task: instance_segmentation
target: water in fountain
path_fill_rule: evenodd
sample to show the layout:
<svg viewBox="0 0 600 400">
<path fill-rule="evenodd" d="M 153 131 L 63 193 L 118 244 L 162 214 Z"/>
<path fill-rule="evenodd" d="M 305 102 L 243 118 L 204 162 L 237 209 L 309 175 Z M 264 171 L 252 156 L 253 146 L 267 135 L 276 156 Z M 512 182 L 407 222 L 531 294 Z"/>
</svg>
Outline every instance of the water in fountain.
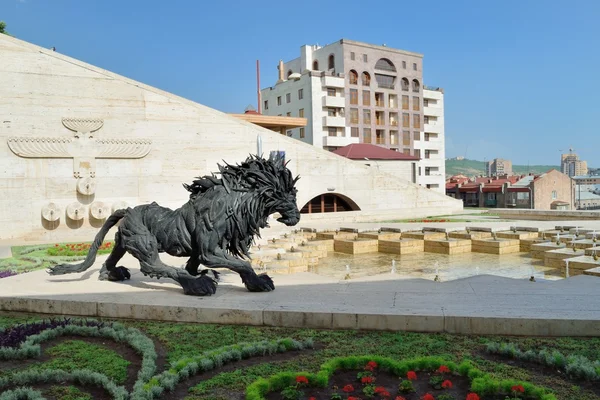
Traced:
<svg viewBox="0 0 600 400">
<path fill-rule="evenodd" d="M 345 268 L 347 273 L 349 273 L 351 269 L 350 270 L 350 265 L 348 264 L 346 264 Z"/>
<path fill-rule="evenodd" d="M 395 260 L 392 260 L 392 262 L 391 273 L 394 274 L 396 273 L 396 264 Z"/>
<path fill-rule="evenodd" d="M 565 269 L 565 278 L 569 278 L 569 261 L 567 258 L 565 261 L 566 268 Z"/>
</svg>

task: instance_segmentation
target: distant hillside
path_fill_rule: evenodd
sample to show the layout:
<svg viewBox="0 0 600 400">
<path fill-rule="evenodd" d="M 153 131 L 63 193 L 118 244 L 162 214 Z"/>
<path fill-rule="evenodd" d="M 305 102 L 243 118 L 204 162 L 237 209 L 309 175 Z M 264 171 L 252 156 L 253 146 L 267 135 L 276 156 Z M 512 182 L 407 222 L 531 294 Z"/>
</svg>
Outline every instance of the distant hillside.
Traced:
<svg viewBox="0 0 600 400">
<path fill-rule="evenodd" d="M 462 174 L 468 176 L 476 176 L 485 174 L 485 163 L 482 161 L 465 159 L 461 160 L 446 160 L 445 164 L 446 166 L 446 175 L 449 176 Z M 513 165 L 513 173 L 518 174 L 523 174 L 532 173 L 537 174 L 546 172 L 552 169 L 560 170 L 560 166 L 556 165 Z"/>
</svg>

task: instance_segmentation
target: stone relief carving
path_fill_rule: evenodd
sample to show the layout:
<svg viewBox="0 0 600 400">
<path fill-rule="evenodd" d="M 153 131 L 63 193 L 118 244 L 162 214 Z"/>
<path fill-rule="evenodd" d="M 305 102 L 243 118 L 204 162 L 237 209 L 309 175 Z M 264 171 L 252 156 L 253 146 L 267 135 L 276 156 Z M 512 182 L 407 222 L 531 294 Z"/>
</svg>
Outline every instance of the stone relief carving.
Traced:
<svg viewBox="0 0 600 400">
<path fill-rule="evenodd" d="M 66 209 L 66 214 L 68 218 L 74 221 L 78 221 L 83 219 L 85 215 L 85 208 L 82 204 L 77 202 L 72 202 L 74 203 L 69 204 Z"/>
<path fill-rule="evenodd" d="M 98 201 L 91 203 L 89 207 L 90 214 L 94 219 L 101 220 L 106 219 L 109 215 L 110 217 L 111 211 L 110 206 L 102 202 Z"/>
<path fill-rule="evenodd" d="M 8 146 L 16 155 L 26 158 L 73 158 L 73 177 L 78 178 L 95 178 L 96 171 L 95 166 L 96 158 L 127 158 L 132 159 L 145 157 L 151 149 L 152 141 L 148 139 L 130 139 L 110 138 L 96 139 L 92 133 L 99 131 L 103 126 L 103 120 L 96 119 L 62 118 L 62 124 L 74 133 L 72 138 L 66 137 L 8 137 Z M 83 188 L 86 193 L 80 193 L 90 195 L 95 192 L 95 185 L 90 184 L 90 180 L 78 183 L 77 189 Z"/>
<path fill-rule="evenodd" d="M 49 222 L 54 222 L 59 220 L 60 218 L 60 209 L 58 205 L 54 203 L 50 202 L 42 207 L 41 214 L 43 219 Z"/>
</svg>

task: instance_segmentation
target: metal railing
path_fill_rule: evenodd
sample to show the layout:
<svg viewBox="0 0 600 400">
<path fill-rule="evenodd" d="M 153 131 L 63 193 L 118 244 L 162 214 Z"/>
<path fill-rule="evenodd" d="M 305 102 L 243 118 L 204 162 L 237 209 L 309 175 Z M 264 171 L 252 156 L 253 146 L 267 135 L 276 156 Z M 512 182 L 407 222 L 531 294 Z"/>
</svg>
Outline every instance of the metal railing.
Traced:
<svg viewBox="0 0 600 400">
<path fill-rule="evenodd" d="M 378 88 L 393 89 L 395 88 L 395 85 L 393 84 L 378 83 Z"/>
</svg>

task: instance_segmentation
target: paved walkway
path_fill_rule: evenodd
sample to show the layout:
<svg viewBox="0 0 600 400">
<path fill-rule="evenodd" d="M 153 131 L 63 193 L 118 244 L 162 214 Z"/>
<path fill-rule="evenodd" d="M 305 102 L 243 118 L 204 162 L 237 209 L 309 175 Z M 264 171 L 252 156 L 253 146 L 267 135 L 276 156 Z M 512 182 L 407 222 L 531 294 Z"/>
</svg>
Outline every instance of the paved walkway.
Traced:
<svg viewBox="0 0 600 400">
<path fill-rule="evenodd" d="M 101 317 L 293 327 L 348 329 L 399 330 L 472 334 L 495 334 L 561 336 L 600 336 L 600 277 L 579 276 L 559 281 L 530 282 L 487 275 L 439 283 L 424 280 L 404 279 L 397 275 L 379 275 L 358 280 L 340 281 L 310 273 L 273 276 L 278 289 L 269 293 L 251 293 L 246 291 L 236 274 L 225 273 L 216 295 L 209 297 L 186 297 L 177 285 L 164 280 L 152 280 L 141 275 L 134 259 L 126 255 L 122 264 L 132 268 L 132 280 L 123 283 L 103 282 L 96 280 L 103 257 L 86 273 L 50 277 L 42 270 L 0 280 L 0 310 Z M 165 262 L 181 264 L 183 259 L 164 257 Z"/>
</svg>

